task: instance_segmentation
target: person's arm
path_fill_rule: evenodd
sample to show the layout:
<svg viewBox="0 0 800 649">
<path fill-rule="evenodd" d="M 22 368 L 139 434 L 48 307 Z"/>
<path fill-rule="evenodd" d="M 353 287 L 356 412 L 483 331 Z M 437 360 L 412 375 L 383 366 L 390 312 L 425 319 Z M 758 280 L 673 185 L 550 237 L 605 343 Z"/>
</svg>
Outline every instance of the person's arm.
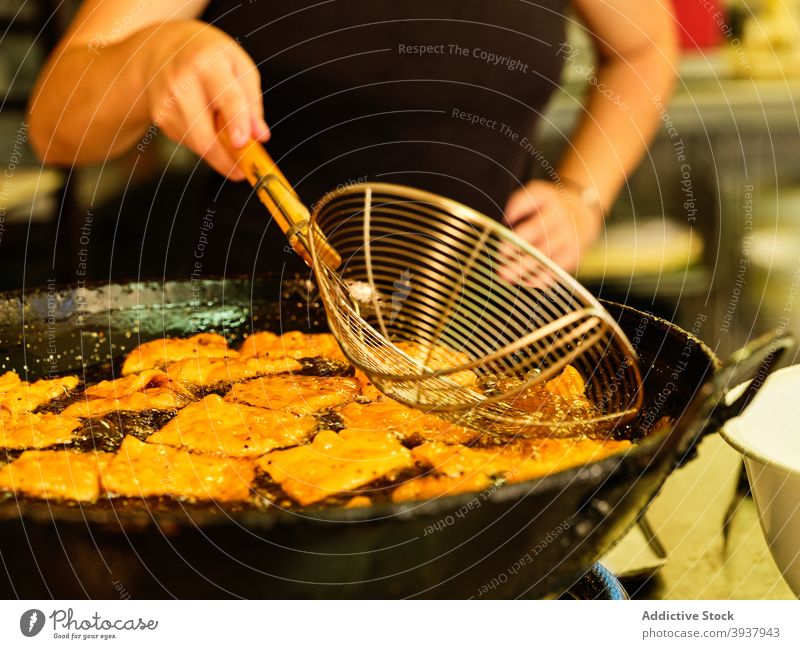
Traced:
<svg viewBox="0 0 800 649">
<path fill-rule="evenodd" d="M 601 231 L 603 215 L 610 209 L 619 190 L 644 153 L 659 124 L 659 109 L 671 94 L 676 72 L 677 44 L 674 22 L 667 0 L 574 0 L 577 11 L 581 14 L 596 46 L 598 61 L 596 76 L 589 84 L 585 111 L 557 168 L 557 177 L 552 181 L 533 181 L 512 194 L 506 207 L 506 219 L 522 237 L 569 270 L 575 269 L 585 248 L 595 240 Z"/>
<path fill-rule="evenodd" d="M 266 140 L 269 132 L 263 118 L 260 80 L 254 63 L 237 42 L 219 30 L 194 18 L 201 14 L 208 0 L 165 0 L 143 3 L 139 0 L 85 0 L 66 35 L 51 56 L 40 75 L 29 105 L 28 116 L 31 144 L 45 163 L 71 165 L 105 161 L 135 146 L 153 122 L 165 134 L 201 155 L 219 172 L 239 180 L 242 176 L 216 138 L 215 117 L 220 113 L 233 142 L 242 143 L 250 136 Z"/>
</svg>

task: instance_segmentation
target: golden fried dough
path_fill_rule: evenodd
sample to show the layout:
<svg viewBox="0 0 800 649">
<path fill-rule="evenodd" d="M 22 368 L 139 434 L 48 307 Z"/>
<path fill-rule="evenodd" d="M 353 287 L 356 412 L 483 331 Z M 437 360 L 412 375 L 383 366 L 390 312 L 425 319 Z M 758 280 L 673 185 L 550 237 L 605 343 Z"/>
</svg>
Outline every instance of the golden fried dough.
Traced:
<svg viewBox="0 0 800 649">
<path fill-rule="evenodd" d="M 433 475 L 427 475 L 411 479 L 399 485 L 393 490 L 391 495 L 394 502 L 421 500 L 427 500 L 469 492 L 481 492 L 492 486 L 493 482 L 485 473 L 478 472 L 455 477 L 437 474 Z"/>
<path fill-rule="evenodd" d="M 545 385 L 546 389 L 551 393 L 562 397 L 574 399 L 585 399 L 585 382 L 577 369 L 568 364 L 559 375 L 549 381 Z"/>
<path fill-rule="evenodd" d="M 1 375 L 0 376 L 0 394 L 17 387 L 22 383 L 22 381 L 15 371 L 8 371 Z"/>
<path fill-rule="evenodd" d="M 0 489 L 5 489 L 19 495 L 26 495 L 51 500 L 70 500 L 82 502 L 96 502 L 101 492 L 99 473 L 111 462 L 112 454 L 102 453 L 80 453 L 68 450 L 53 450 L 49 451 L 31 450 L 23 453 L 15 460 L 0 469 Z"/>
<path fill-rule="evenodd" d="M 167 366 L 166 371 L 171 379 L 181 384 L 202 387 L 208 387 L 223 383 L 233 383 L 257 377 L 298 371 L 303 368 L 297 360 L 288 357 L 272 359 L 267 357 L 254 357 L 244 360 L 239 359 L 191 358 L 178 361 Z"/>
<path fill-rule="evenodd" d="M 361 392 L 362 396 L 371 401 L 381 401 L 390 399 L 384 394 L 374 385 L 363 371 L 356 369 L 353 377 L 358 381 L 361 388 Z"/>
<path fill-rule="evenodd" d="M 164 445 L 144 443 L 133 437 L 127 436 L 109 466 L 102 471 L 102 485 L 111 496 L 140 497 L 172 496 L 193 501 L 243 501 L 250 497 L 250 485 L 254 477 L 254 466 L 247 460 L 223 458 L 194 454 Z"/>
<path fill-rule="evenodd" d="M 310 416 L 300 416 L 290 413 L 249 406 L 244 404 L 227 402 L 217 395 L 209 395 L 202 400 L 186 406 L 163 428 L 149 437 L 148 443 L 165 444 L 198 452 L 236 457 L 256 457 L 275 449 L 298 445 L 308 440 L 318 425 L 316 419 Z"/>
<path fill-rule="evenodd" d="M 393 500 L 425 499 L 488 488 L 496 478 L 502 478 L 508 482 L 520 482 L 537 478 L 595 461 L 625 450 L 632 445 L 627 441 L 582 439 L 538 439 L 512 442 L 505 446 L 475 449 L 462 446 L 431 442 L 419 446 L 412 450 L 414 459 L 432 474 L 409 481 L 396 489 L 392 495 Z"/>
<path fill-rule="evenodd" d="M 0 420 L 0 448 L 13 449 L 36 449 L 45 448 L 59 444 L 65 444 L 72 441 L 72 433 L 80 427 L 82 423 L 79 419 L 51 413 L 42 414 L 24 413 L 11 420 Z"/>
<path fill-rule="evenodd" d="M 471 360 L 465 353 L 451 350 L 443 346 L 430 347 L 418 342 L 401 341 L 394 343 L 396 347 L 413 358 L 423 363 L 431 370 L 437 370 L 451 368 L 466 364 Z M 443 377 L 455 383 L 460 386 L 474 389 L 478 389 L 478 376 L 472 370 L 465 370 L 451 374 L 447 374 Z"/>
<path fill-rule="evenodd" d="M 379 478 L 390 477 L 413 465 L 410 452 L 390 433 L 351 431 L 346 429 L 337 434 L 331 431 L 319 432 L 311 444 L 282 451 L 275 451 L 257 460 L 258 466 L 272 477 L 290 497 L 302 505 L 309 505 L 341 492 L 351 492 Z"/>
<path fill-rule="evenodd" d="M 346 361 L 345 357 L 334 337 L 330 334 L 307 334 L 297 331 L 291 331 L 278 336 L 270 332 L 261 332 L 248 336 L 244 341 L 239 350 L 242 358 L 261 357 L 279 358 L 283 357 L 300 358 L 307 358 L 322 357 L 333 360 Z"/>
<path fill-rule="evenodd" d="M 81 398 L 59 413 L 33 413 L 38 407 L 75 389 L 80 380 L 73 376 L 27 383 L 12 371 L 0 375 L 0 449 L 24 451 L 20 457 L 0 468 L 0 490 L 40 498 L 95 502 L 100 497 L 172 497 L 195 501 L 248 502 L 258 469 L 266 473 L 300 506 L 315 505 L 334 495 L 343 507 L 368 507 L 389 497 L 392 501 L 423 500 L 467 492 L 486 494 L 508 482 L 521 482 L 590 463 L 630 448 L 630 441 L 577 438 L 549 438 L 501 440 L 401 404 L 382 394 L 363 372 L 356 370 L 354 378 L 338 376 L 347 361 L 333 336 L 295 331 L 279 335 L 263 331 L 247 337 L 238 351 L 230 349 L 222 335 L 199 334 L 186 339 L 166 338 L 145 343 L 130 353 L 123 366 L 123 377 L 88 386 Z M 595 412 L 585 393 L 586 383 L 577 369 L 568 365 L 557 377 L 534 385 L 519 376 L 498 376 L 492 389 L 519 391 L 515 404 L 545 419 L 559 419 L 569 414 L 587 417 Z M 128 434 L 115 454 L 51 448 L 71 443 L 86 419 L 121 410 L 128 414 L 153 410 L 169 412 L 137 418 L 120 417 L 118 426 L 146 420 L 145 431 L 177 410 L 177 414 L 144 442 Z M 438 345 L 431 350 L 417 342 L 399 342 L 397 347 L 434 370 L 468 364 L 468 355 Z M 449 378 L 473 391 L 481 388 L 476 372 L 462 371 Z M 200 388 L 220 391 L 233 384 L 224 397 L 212 393 L 197 402 Z M 320 426 L 343 427 L 342 431 L 316 432 Z M 113 426 L 114 441 L 123 434 Z"/>
<path fill-rule="evenodd" d="M 217 334 L 207 333 L 201 333 L 188 338 L 165 338 L 153 340 L 142 344 L 129 353 L 123 365 L 122 371 L 123 375 L 142 372 L 152 368 L 162 369 L 170 363 L 190 358 L 215 358 L 234 357 L 238 356 L 238 352 L 229 348 L 225 338 Z"/>
<path fill-rule="evenodd" d="M 299 415 L 310 414 L 318 411 L 343 405 L 355 399 L 359 392 L 358 382 L 351 378 L 306 376 L 289 375 L 261 378 L 235 385 L 225 397 L 226 401 L 234 401 L 274 410 L 287 410 Z"/>
<path fill-rule="evenodd" d="M 54 399 L 67 393 L 78 385 L 79 379 L 75 376 L 67 376 L 50 379 L 38 380 L 32 383 L 22 380 L 13 372 L 7 372 L 0 379 L 0 418 L 6 419 L 15 417 L 21 413 L 30 412 Z"/>
<path fill-rule="evenodd" d="M 402 439 L 411 439 L 416 437 L 428 441 L 439 441 L 462 444 L 469 443 L 481 434 L 477 431 L 456 425 L 415 409 L 410 408 L 391 400 L 387 399 L 383 401 L 364 403 L 351 402 L 340 409 L 345 427 L 354 429 L 372 431 L 392 431 Z"/>
<path fill-rule="evenodd" d="M 160 370 L 146 370 L 138 374 L 132 374 L 119 379 L 101 382 L 86 389 L 84 397 L 67 407 L 63 412 L 65 416 L 82 418 L 99 417 L 109 412 L 116 411 L 169 410 L 180 408 L 191 400 L 191 395 L 184 387 L 169 378 L 167 374 Z"/>
</svg>

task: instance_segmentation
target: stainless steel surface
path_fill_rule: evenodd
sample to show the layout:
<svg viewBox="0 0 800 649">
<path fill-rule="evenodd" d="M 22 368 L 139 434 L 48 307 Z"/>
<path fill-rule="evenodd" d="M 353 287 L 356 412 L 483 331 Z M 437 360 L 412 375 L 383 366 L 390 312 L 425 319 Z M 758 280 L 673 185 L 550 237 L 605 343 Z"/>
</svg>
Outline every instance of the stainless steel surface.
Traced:
<svg viewBox="0 0 800 649">
<path fill-rule="evenodd" d="M 753 499 L 737 497 L 737 482 L 742 468 L 741 457 L 718 435 L 711 435 L 700 444 L 698 457 L 669 478 L 643 518 L 659 543 L 655 549 L 637 525 L 600 561 L 620 578 L 635 577 L 635 581 L 626 583 L 632 599 L 722 599 L 792 599 L 793 595 L 772 558 L 761 529 Z M 730 519 L 726 535 L 725 520 L 729 515 Z"/>
<path fill-rule="evenodd" d="M 456 202 L 422 191 L 397 185 L 370 183 L 351 186 L 323 198 L 312 215 L 312 221 L 343 260 L 339 269 L 330 266 L 316 254 L 314 239 L 311 243 L 314 269 L 332 330 L 349 359 L 385 393 L 399 401 L 465 424 L 478 424 L 490 430 L 527 434 L 571 432 L 575 426 L 618 422 L 636 413 L 642 402 L 641 378 L 635 350 L 609 314 L 576 280 L 500 224 Z M 586 382 L 586 393 L 595 410 L 562 407 L 531 411 L 519 407 L 518 400 L 525 390 L 557 376 L 571 364 Z M 476 390 L 477 384 L 509 376 L 523 379 L 509 386 L 498 383 L 493 391 Z"/>
<path fill-rule="evenodd" d="M 741 456 L 718 435 L 711 435 L 700 444 L 698 458 L 673 474 L 648 509 L 648 520 L 667 550 L 668 560 L 655 579 L 640 590 L 634 589 L 631 593 L 633 598 L 682 599 L 793 599 L 792 593 L 770 555 L 769 548 L 762 533 L 753 501 L 747 497 L 736 504 L 727 537 L 724 531 L 724 522 L 733 501 L 741 465 Z"/>
</svg>

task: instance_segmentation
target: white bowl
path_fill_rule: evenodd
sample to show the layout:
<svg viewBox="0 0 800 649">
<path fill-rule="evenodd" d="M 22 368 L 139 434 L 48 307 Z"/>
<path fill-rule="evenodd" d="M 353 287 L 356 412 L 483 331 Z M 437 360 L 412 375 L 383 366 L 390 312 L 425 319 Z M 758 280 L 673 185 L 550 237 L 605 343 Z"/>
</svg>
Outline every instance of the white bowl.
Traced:
<svg viewBox="0 0 800 649">
<path fill-rule="evenodd" d="M 762 528 L 774 560 L 793 592 L 800 598 L 800 364 L 777 371 L 769 377 L 742 415 L 727 422 L 720 433 L 728 443 L 743 454 L 748 477 Z M 745 384 L 732 391 L 733 397 L 744 392 Z"/>
</svg>

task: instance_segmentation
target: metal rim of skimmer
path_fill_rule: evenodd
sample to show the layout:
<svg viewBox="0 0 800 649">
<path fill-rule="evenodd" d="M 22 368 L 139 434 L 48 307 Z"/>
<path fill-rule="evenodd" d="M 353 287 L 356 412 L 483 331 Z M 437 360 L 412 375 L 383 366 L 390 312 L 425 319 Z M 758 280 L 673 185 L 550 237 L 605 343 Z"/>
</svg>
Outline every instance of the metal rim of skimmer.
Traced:
<svg viewBox="0 0 800 649">
<path fill-rule="evenodd" d="M 359 183 L 331 192 L 315 205 L 311 215 L 312 227 L 318 227 L 326 240 L 342 255 L 344 269 L 355 259 L 361 279 L 368 287 L 369 298 L 360 303 L 352 297 L 351 288 L 341 274 L 316 257 L 315 236 L 310 241 L 315 273 L 330 325 L 350 363 L 367 374 L 376 387 L 401 403 L 433 412 L 452 420 L 477 419 L 506 428 L 534 427 L 559 428 L 625 420 L 639 411 L 643 399 L 642 382 L 636 351 L 617 323 L 595 298 L 571 276 L 501 224 L 460 203 L 423 190 L 386 183 Z M 407 204 L 433 219 L 440 217 L 441 232 L 434 233 L 462 249 L 465 271 L 444 302 L 426 295 L 423 299 L 439 317 L 434 332 L 418 344 L 431 345 L 423 361 L 396 347 L 396 337 L 390 333 L 379 283 L 389 282 L 375 263 L 373 226 L 380 225 L 379 236 L 427 237 L 425 231 L 386 230 L 386 224 L 374 221 L 375 197 L 389 200 L 379 205 L 387 214 L 397 210 L 397 223 L 419 220 Z M 489 241 L 498 248 L 495 252 L 499 260 L 499 246 L 514 247 L 523 260 L 543 267 L 534 277 L 543 276 L 544 271 L 569 291 L 562 294 L 554 289 L 546 296 L 557 303 L 538 310 L 563 309 L 563 317 L 523 334 L 487 353 L 472 353 L 472 357 L 444 367 L 428 368 L 439 337 L 457 305 L 459 291 L 465 291 L 467 272 L 477 272 L 476 286 L 486 283 L 501 290 L 500 307 L 522 292 L 518 285 L 515 293 L 501 283 L 496 268 L 477 266 Z M 610 355 L 615 355 L 620 368 L 615 374 L 628 402 L 607 413 L 600 410 L 590 418 L 546 420 L 508 405 L 509 400 L 527 390 L 531 382 L 540 383 L 560 373 L 565 366 L 594 353 L 595 344 L 607 344 L 588 377 L 582 375 L 588 387 Z M 478 371 L 548 340 L 567 327 L 571 336 L 557 344 L 573 348 L 521 386 L 492 395 L 474 391 L 452 380 L 453 374 Z M 470 251 L 459 239 L 458 227 L 466 226 L 480 233 Z M 430 249 L 429 270 L 437 267 L 436 255 L 442 255 L 442 246 Z M 392 362 L 377 363 L 379 350 L 389 350 Z M 451 273 L 455 253 L 441 266 Z M 372 325 L 361 312 L 371 309 L 376 324 Z M 417 383 L 418 391 L 397 389 L 407 383 Z M 417 243 L 404 246 L 420 256 L 422 249 Z M 361 218 L 360 229 L 349 226 L 349 218 Z M 422 399 L 419 387 L 424 383 L 431 398 Z M 567 308 L 576 299 L 581 309 Z M 361 335 L 356 341 L 350 338 L 355 330 Z M 416 314 L 428 320 L 426 310 Z M 490 310 L 496 311 L 498 305 L 490 304 Z M 494 294 L 486 296 L 487 306 Z M 528 286 L 525 294 L 534 292 Z"/>
</svg>

